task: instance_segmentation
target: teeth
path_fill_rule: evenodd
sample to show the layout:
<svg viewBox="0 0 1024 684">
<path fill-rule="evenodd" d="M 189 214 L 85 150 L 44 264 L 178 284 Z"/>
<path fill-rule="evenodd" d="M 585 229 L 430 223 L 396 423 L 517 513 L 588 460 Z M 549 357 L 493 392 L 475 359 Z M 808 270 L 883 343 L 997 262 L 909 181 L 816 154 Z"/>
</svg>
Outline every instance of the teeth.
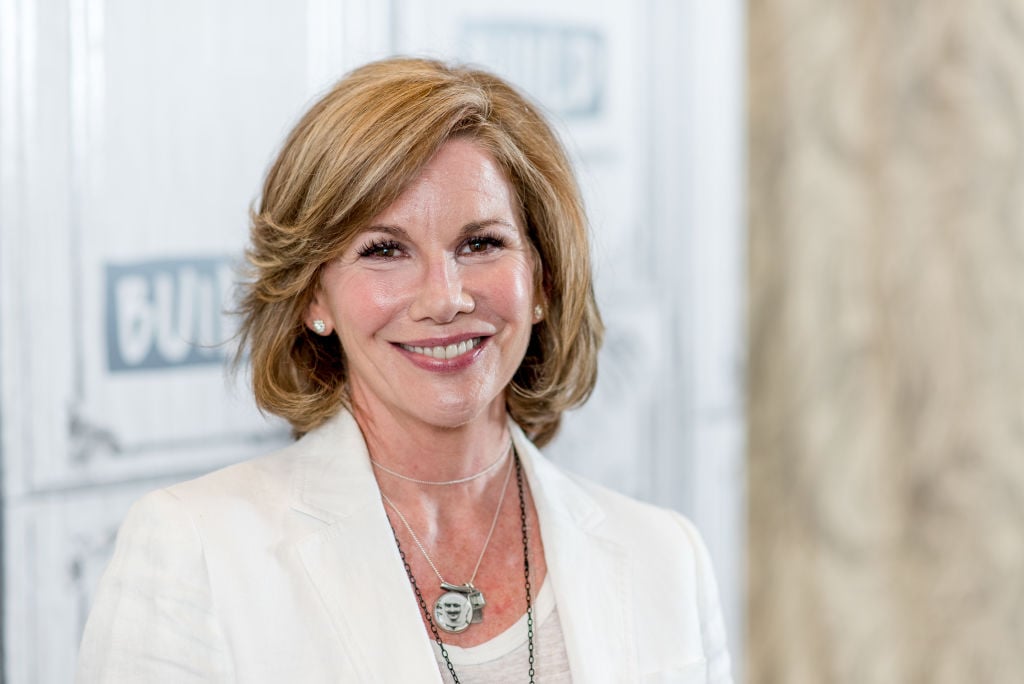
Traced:
<svg viewBox="0 0 1024 684">
<path fill-rule="evenodd" d="M 474 348 L 479 344 L 481 338 L 471 338 L 471 339 L 455 344 L 445 346 L 425 347 L 414 346 L 402 344 L 401 346 L 408 351 L 438 359 L 451 359 L 461 355 Z"/>
</svg>

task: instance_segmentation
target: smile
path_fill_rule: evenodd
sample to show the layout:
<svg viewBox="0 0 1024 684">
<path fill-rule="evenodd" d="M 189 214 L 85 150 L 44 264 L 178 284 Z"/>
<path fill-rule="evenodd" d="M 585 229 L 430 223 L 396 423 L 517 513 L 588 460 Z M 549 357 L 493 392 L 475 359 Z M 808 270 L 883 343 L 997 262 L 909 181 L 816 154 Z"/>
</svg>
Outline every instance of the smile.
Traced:
<svg viewBox="0 0 1024 684">
<path fill-rule="evenodd" d="M 452 344 L 445 346 L 424 347 L 401 344 L 400 346 L 407 351 L 436 359 L 452 359 L 462 355 L 478 346 L 482 338 L 476 337 L 461 342 L 457 344 Z"/>
</svg>

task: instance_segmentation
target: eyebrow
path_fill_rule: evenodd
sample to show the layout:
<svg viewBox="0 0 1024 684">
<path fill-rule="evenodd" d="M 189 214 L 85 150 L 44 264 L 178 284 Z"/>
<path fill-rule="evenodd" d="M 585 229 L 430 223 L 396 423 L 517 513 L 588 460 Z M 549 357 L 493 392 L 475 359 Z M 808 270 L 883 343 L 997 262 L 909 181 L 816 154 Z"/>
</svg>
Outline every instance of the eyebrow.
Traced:
<svg viewBox="0 0 1024 684">
<path fill-rule="evenodd" d="M 373 232 L 379 232 L 387 234 L 397 238 L 407 239 L 409 236 L 406 230 L 398 226 L 382 224 L 375 224 L 364 227 L 358 234 L 363 234 Z"/>
<path fill-rule="evenodd" d="M 505 219 L 495 217 L 471 222 L 464 225 L 460 231 L 460 237 L 467 237 L 491 226 L 501 226 L 513 230 L 517 230 L 516 226 Z M 409 239 L 409 232 L 400 226 L 385 224 L 374 224 L 366 227 L 359 233 L 379 232 L 387 234 L 399 239 Z"/>
<path fill-rule="evenodd" d="M 478 221 L 471 222 L 465 225 L 461 231 L 461 235 L 465 237 L 473 234 L 491 226 L 501 226 L 513 230 L 517 229 L 515 225 L 504 219 L 495 217 Z"/>
</svg>

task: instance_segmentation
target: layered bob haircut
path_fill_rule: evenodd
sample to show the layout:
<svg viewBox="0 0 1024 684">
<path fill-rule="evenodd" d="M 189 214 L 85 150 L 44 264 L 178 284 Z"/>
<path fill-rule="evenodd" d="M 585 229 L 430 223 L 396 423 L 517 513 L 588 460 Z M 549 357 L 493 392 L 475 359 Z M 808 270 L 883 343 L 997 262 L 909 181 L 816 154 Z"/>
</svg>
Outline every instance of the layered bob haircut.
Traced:
<svg viewBox="0 0 1024 684">
<path fill-rule="evenodd" d="M 392 204 L 445 142 L 456 137 L 471 139 L 492 155 L 504 171 L 520 205 L 525 230 L 535 258 L 535 285 L 544 300 L 545 318 L 534 327 L 526 354 L 506 392 L 507 410 L 538 446 L 555 436 L 564 410 L 585 402 L 594 386 L 603 327 L 593 294 L 587 226 L 579 190 L 564 148 L 535 106 L 502 79 L 484 71 L 422 59 L 396 58 L 375 62 L 352 71 L 311 107 L 290 133 L 266 177 L 258 210 L 252 210 L 247 276 L 240 287 L 240 343 L 237 360 L 249 357 L 255 399 L 261 409 L 287 419 L 298 436 L 314 428 L 349 404 L 345 355 L 336 334 L 322 337 L 307 330 L 303 318 L 320 284 L 322 268 L 343 253 L 372 219 Z"/>
</svg>

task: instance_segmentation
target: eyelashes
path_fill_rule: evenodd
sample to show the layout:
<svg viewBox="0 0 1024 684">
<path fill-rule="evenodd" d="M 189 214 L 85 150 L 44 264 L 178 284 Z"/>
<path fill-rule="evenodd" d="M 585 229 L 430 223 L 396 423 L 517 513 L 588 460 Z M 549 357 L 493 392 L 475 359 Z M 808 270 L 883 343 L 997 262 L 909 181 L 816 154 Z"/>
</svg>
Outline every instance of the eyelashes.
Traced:
<svg viewBox="0 0 1024 684">
<path fill-rule="evenodd" d="M 483 233 L 469 237 L 464 243 L 464 248 L 471 253 L 482 253 L 487 251 L 491 248 L 502 248 L 506 246 L 506 241 L 504 237 L 495 233 Z"/>
<path fill-rule="evenodd" d="M 506 238 L 498 233 L 485 232 L 473 235 L 465 239 L 458 249 L 458 254 L 485 254 L 504 248 L 507 244 Z M 360 258 L 394 259 L 402 255 L 404 251 L 403 246 L 394 239 L 375 238 L 368 241 L 359 248 L 357 252 Z"/>
<path fill-rule="evenodd" d="M 388 239 L 374 239 L 360 247 L 358 253 L 360 257 L 374 257 L 386 259 L 397 257 L 397 252 L 401 249 L 401 245 L 396 241 Z"/>
</svg>

